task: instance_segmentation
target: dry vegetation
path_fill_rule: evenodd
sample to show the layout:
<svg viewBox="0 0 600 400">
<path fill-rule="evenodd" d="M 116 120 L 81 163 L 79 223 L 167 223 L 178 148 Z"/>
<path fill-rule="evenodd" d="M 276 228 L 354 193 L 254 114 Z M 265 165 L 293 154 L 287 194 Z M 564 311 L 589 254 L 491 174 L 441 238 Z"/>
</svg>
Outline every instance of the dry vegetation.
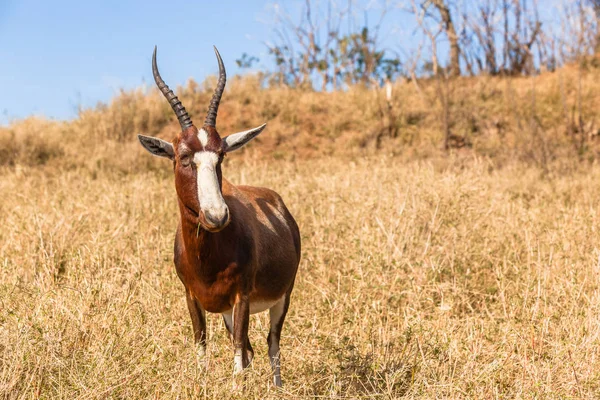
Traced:
<svg viewBox="0 0 600 400">
<path fill-rule="evenodd" d="M 577 153 L 566 128 L 561 97 L 561 76 L 569 108 L 574 104 L 575 76 L 569 69 L 536 79 L 536 114 L 532 117 L 531 79 L 464 79 L 453 85 L 454 132 L 469 139 L 473 148 L 442 156 L 439 114 L 434 85 L 423 84 L 421 96 L 409 82 L 395 87 L 397 137 L 383 137 L 376 151 L 377 129 L 386 128 L 390 115 L 380 113 L 376 92 L 354 89 L 346 93 L 322 94 L 281 89 L 259 90 L 256 79 L 235 80 L 226 93 L 219 119 L 222 133 L 270 121 L 269 129 L 245 151 L 228 156 L 223 173 L 233 182 L 273 187 L 280 193 L 299 222 L 303 238 L 303 258 L 282 342 L 283 391 L 271 387 L 266 345 L 267 315 L 251 318 L 250 336 L 257 354 L 248 373 L 246 393 L 231 393 L 232 352 L 220 316 L 208 316 L 209 341 L 207 365 L 196 365 L 183 290 L 172 265 L 172 239 L 178 218 L 170 166 L 145 154 L 133 138 L 138 131 L 170 137 L 177 128 L 164 101 L 154 94 L 124 93 L 108 105 L 85 111 L 74 122 L 19 121 L 0 132 L 0 227 L 0 397 L 7 398 L 295 398 L 596 398 L 600 396 L 600 168 L 595 161 L 593 128 L 584 153 Z M 583 74 L 584 117 L 590 122 L 599 102 L 598 74 L 592 70 Z M 182 97 L 199 120 L 209 93 L 191 82 Z M 538 120 L 539 129 L 530 130 L 531 119 Z"/>
<path fill-rule="evenodd" d="M 268 133 L 257 138 L 259 144 L 249 148 L 250 154 L 285 160 L 316 158 L 324 156 L 361 156 L 377 154 L 403 155 L 411 159 L 426 159 L 440 155 L 443 147 L 445 110 L 443 98 L 447 98 L 449 133 L 461 139 L 476 154 L 492 158 L 498 166 L 516 160 L 547 169 L 575 158 L 593 160 L 600 155 L 600 119 L 596 118 L 600 105 L 600 57 L 582 62 L 581 75 L 577 66 L 568 66 L 556 72 L 534 77 L 464 77 L 449 81 L 421 80 L 417 86 L 411 81 L 398 82 L 394 87 L 392 101 L 388 104 L 384 90 L 373 90 L 355 86 L 346 91 L 318 92 L 282 87 L 263 89 L 266 78 L 259 76 L 235 77 L 230 79 L 219 112 L 219 128 L 224 134 L 268 122 Z M 142 133 L 170 139 L 178 132 L 179 126 L 164 98 L 152 87 L 121 93 L 109 103 L 81 111 L 78 118 L 71 122 L 40 121 L 34 118 L 14 122 L 10 127 L 0 128 L 0 165 L 31 165 L 50 164 L 61 167 L 114 168 L 129 172 L 149 164 L 139 156 L 135 134 Z M 214 86 L 213 80 L 199 84 L 191 79 L 186 86 L 177 88 L 177 92 L 192 116 L 202 120 Z"/>
</svg>

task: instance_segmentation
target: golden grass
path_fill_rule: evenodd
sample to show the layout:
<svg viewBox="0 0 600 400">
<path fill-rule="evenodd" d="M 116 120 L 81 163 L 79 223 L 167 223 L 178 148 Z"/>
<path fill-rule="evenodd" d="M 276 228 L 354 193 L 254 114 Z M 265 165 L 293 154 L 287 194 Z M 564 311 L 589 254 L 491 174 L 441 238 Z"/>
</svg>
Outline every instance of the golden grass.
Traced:
<svg viewBox="0 0 600 400">
<path fill-rule="evenodd" d="M 585 123 L 586 147 L 578 152 L 566 126 L 577 99 L 577 69 L 571 67 L 533 78 L 462 78 L 449 84 L 452 132 L 468 139 L 473 148 L 449 154 L 442 153 L 442 112 L 435 82 L 422 81 L 420 93 L 410 81 L 396 84 L 390 113 L 382 92 L 354 87 L 345 92 L 320 93 L 282 88 L 262 89 L 258 77 L 231 78 L 219 112 L 219 128 L 223 135 L 268 122 L 268 129 L 246 149 L 228 157 L 223 174 L 233 182 L 271 187 L 281 194 L 300 225 L 303 239 L 303 257 L 282 340 L 283 391 L 272 388 L 266 347 L 267 315 L 252 317 L 250 335 L 256 352 L 244 393 L 231 392 L 232 349 L 219 316 L 210 316 L 207 366 L 196 365 L 184 293 L 172 263 L 172 242 L 178 216 L 170 164 L 145 154 L 134 137 L 138 132 L 170 139 L 179 129 L 166 102 L 153 89 L 123 92 L 108 104 L 82 111 L 74 121 L 56 122 L 30 118 L 0 130 L 0 399 L 167 398 L 593 398 L 600 397 L 600 178 L 598 129 L 594 121 L 600 106 L 600 72 L 592 68 L 582 74 L 582 116 Z M 214 84 L 209 81 L 201 85 L 191 81 L 177 92 L 195 120 L 201 122 Z"/>
<path fill-rule="evenodd" d="M 208 316 L 209 343 L 206 367 L 196 365 L 184 292 L 172 265 L 172 241 L 178 216 L 170 167 L 166 161 L 152 159 L 134 146 L 125 160 L 145 159 L 148 167 L 129 170 L 95 165 L 3 168 L 0 180 L 0 397 L 9 399 L 166 398 L 256 398 L 596 398 L 600 396 L 600 169 L 597 165 L 549 175 L 537 168 L 514 162 L 499 169 L 489 159 L 467 156 L 442 160 L 402 162 L 392 157 L 282 161 L 258 161 L 254 158 L 233 153 L 224 166 L 224 174 L 233 182 L 267 186 L 279 191 L 299 223 L 303 240 L 303 256 L 282 339 L 283 391 L 271 387 L 266 344 L 267 314 L 251 317 L 250 337 L 256 352 L 244 393 L 231 392 L 232 350 L 219 315 Z"/>
</svg>

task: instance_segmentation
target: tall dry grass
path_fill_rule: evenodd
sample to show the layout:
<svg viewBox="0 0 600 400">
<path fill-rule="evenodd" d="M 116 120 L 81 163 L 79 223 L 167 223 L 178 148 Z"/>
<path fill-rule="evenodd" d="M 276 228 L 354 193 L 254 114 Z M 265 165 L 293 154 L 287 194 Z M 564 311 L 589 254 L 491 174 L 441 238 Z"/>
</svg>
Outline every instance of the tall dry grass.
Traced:
<svg viewBox="0 0 600 400">
<path fill-rule="evenodd" d="M 252 316 L 250 335 L 256 352 L 244 393 L 231 392 L 232 350 L 219 316 L 208 317 L 209 345 L 206 365 L 196 365 L 183 290 L 172 265 L 172 243 L 178 216 L 170 163 L 147 156 L 134 138 L 140 132 L 170 138 L 178 128 L 165 101 L 152 90 L 124 92 L 107 105 L 82 111 L 78 119 L 64 123 L 28 118 L 0 131 L 0 398 L 338 398 L 600 398 L 600 253 L 599 238 L 600 174 L 593 123 L 598 101 L 598 72 L 588 69 L 583 76 L 582 114 L 587 124 L 587 148 L 582 152 L 574 147 L 564 110 L 576 103 L 577 71 L 567 69 L 531 80 L 522 78 L 461 79 L 452 84 L 452 132 L 467 139 L 473 147 L 445 155 L 441 150 L 443 139 L 435 82 L 421 82 L 420 92 L 410 83 L 398 83 L 390 114 L 381 93 L 353 87 L 348 92 L 316 93 L 283 89 L 262 90 L 258 78 L 231 79 L 220 111 L 219 128 L 224 134 L 268 121 L 270 127 L 245 150 L 227 157 L 223 175 L 235 182 L 277 189 L 300 224 L 303 241 L 303 257 L 282 340 L 283 391 L 272 389 L 266 344 L 267 315 Z M 190 83 L 177 91 L 195 119 L 201 122 L 212 84 Z"/>
<path fill-rule="evenodd" d="M 270 186 L 280 192 L 301 225 L 303 257 L 282 341 L 284 389 L 277 393 L 271 386 L 266 344 L 267 315 L 253 316 L 249 333 L 257 355 L 247 375 L 246 393 L 231 393 L 232 351 L 219 315 L 208 317 L 209 343 L 207 365 L 197 367 L 182 287 L 172 265 L 172 239 L 178 217 L 171 175 L 142 170 L 125 175 L 117 171 L 91 173 L 82 169 L 62 170 L 50 167 L 5 170 L 1 177 L 0 284 L 0 397 L 12 399 L 37 398 L 315 398 L 591 398 L 600 396 L 600 250 L 598 243 L 600 199 L 600 171 L 598 167 L 544 179 L 540 169 L 519 164 L 497 170 L 490 161 L 474 158 L 400 164 L 388 157 L 345 161 L 338 159 L 311 161 L 261 161 L 232 155 L 223 169 L 232 182 Z M 171 169 L 159 160 L 152 160 L 156 168 Z"/>
</svg>

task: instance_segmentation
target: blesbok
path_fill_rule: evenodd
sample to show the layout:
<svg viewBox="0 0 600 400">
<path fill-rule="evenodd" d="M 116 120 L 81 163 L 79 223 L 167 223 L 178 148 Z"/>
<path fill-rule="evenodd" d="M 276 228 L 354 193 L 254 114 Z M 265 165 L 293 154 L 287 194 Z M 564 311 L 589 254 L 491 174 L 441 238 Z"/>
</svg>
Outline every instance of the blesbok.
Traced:
<svg viewBox="0 0 600 400">
<path fill-rule="evenodd" d="M 219 67 L 218 83 L 209 106 L 204 124 L 200 129 L 196 127 L 182 104 L 161 78 L 157 67 L 155 46 L 152 60 L 153 76 L 158 87 L 169 102 L 183 130 L 170 142 L 138 134 L 141 145 L 153 155 L 173 160 L 177 196 L 180 214 L 180 222 L 175 235 L 174 258 L 177 273 L 185 288 L 187 304 L 191 318 L 198 354 L 203 357 L 206 346 L 205 312 L 221 313 L 234 345 L 234 373 L 240 373 L 252 361 L 253 351 L 248 338 L 249 315 L 269 309 L 270 329 L 267 337 L 269 354 L 275 385 L 281 386 L 279 354 L 281 329 L 287 312 L 299 262 L 301 249 L 299 228 L 279 195 L 270 189 L 232 184 L 222 177 L 221 164 L 226 153 L 239 149 L 262 131 L 267 124 L 221 138 L 216 129 L 217 112 L 226 81 L 226 72 L 218 49 L 214 48 Z"/>
</svg>

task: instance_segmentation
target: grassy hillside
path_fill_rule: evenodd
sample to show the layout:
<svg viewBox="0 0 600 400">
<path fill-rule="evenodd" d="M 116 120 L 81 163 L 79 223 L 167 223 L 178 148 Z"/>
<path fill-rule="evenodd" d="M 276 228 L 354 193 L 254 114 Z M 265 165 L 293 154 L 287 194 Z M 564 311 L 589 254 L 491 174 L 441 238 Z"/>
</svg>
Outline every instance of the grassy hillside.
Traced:
<svg viewBox="0 0 600 400">
<path fill-rule="evenodd" d="M 276 159 L 305 159 L 331 155 L 354 156 L 382 153 L 420 159 L 440 155 L 444 140 L 446 122 L 451 134 L 472 153 L 491 158 L 500 163 L 515 160 L 547 166 L 557 159 L 595 159 L 600 154 L 599 125 L 596 118 L 600 105 L 600 72 L 591 62 L 583 66 L 581 75 L 575 65 L 536 77 L 488 77 L 462 78 L 450 81 L 422 80 L 417 84 L 407 81 L 395 83 L 389 103 L 383 90 L 352 87 L 342 92 L 325 93 L 286 88 L 263 89 L 260 76 L 235 77 L 229 80 L 220 109 L 218 124 L 223 135 L 267 122 L 269 127 L 258 139 L 260 145 L 251 146 L 250 153 Z M 120 93 L 109 103 L 81 111 L 78 118 L 69 122 L 51 122 L 33 118 L 15 122 L 7 128 L 0 128 L 0 165 L 34 165 L 52 163 L 59 166 L 96 168 L 107 164 L 126 170 L 136 166 L 145 166 L 145 160 L 138 164 L 140 150 L 135 137 L 139 132 L 171 139 L 178 131 L 178 124 L 166 102 L 155 87 Z M 202 122 L 215 82 L 209 80 L 200 85 L 193 81 L 177 91 L 195 121 Z M 126 157 L 115 157 L 115 152 L 122 152 Z"/>
<path fill-rule="evenodd" d="M 251 317 L 250 337 L 257 354 L 247 375 L 247 390 L 243 394 L 231 392 L 232 350 L 220 316 L 209 315 L 207 364 L 196 364 L 183 289 L 172 264 L 172 242 L 178 214 L 170 164 L 143 153 L 134 135 L 141 132 L 170 138 L 178 128 L 165 102 L 152 90 L 120 94 L 111 104 L 84 111 L 73 122 L 17 121 L 0 134 L 0 399 L 151 398 L 467 398 L 600 398 L 600 167 L 596 162 L 595 134 L 588 138 L 589 148 L 579 153 L 569 137 L 561 100 L 561 79 L 569 109 L 576 99 L 577 73 L 570 69 L 536 78 L 535 117 L 531 117 L 531 79 L 480 78 L 452 82 L 453 133 L 466 137 L 472 146 L 443 153 L 441 107 L 435 98 L 436 82 L 421 82 L 422 96 L 411 82 L 396 85 L 393 107 L 398 137 L 382 137 L 377 149 L 378 130 L 390 121 L 382 93 L 355 88 L 343 93 L 317 93 L 280 89 L 259 90 L 258 79 L 231 79 L 218 119 L 223 134 L 269 121 L 269 128 L 244 151 L 226 157 L 223 175 L 233 182 L 271 187 L 280 193 L 301 226 L 303 245 L 302 260 L 282 340 L 283 392 L 271 388 L 266 342 L 267 314 Z M 582 77 L 584 121 L 592 121 L 598 100 L 598 73 L 590 69 Z M 202 121 L 210 91 L 190 83 L 181 96 L 196 121 Z"/>
</svg>

